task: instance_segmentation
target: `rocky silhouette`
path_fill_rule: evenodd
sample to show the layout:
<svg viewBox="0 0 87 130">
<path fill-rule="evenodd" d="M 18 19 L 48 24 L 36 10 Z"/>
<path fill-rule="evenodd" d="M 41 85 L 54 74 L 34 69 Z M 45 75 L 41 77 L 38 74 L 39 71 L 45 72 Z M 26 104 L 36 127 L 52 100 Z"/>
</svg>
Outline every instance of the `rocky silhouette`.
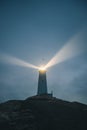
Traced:
<svg viewBox="0 0 87 130">
<path fill-rule="evenodd" d="M 35 96 L 28 98 L 25 100 L 11 100 L 0 104 L 0 130 L 87 130 L 87 105 L 76 102 L 71 102 L 65 101 L 52 97 L 45 95 L 41 96 Z"/>
</svg>

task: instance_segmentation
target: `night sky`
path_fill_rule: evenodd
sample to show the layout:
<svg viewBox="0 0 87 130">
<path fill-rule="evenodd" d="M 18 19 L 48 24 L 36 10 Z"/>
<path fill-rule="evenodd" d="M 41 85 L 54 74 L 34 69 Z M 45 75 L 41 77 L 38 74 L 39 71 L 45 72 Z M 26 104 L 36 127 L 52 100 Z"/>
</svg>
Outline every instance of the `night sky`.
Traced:
<svg viewBox="0 0 87 130">
<path fill-rule="evenodd" d="M 87 0 L 0 0 L 0 53 L 5 53 L 23 60 L 30 63 L 37 65 L 46 64 L 62 47 L 68 41 L 76 34 L 85 28 L 85 40 L 83 39 L 85 49 L 87 46 Z M 53 90 L 53 95 L 58 98 L 70 101 L 78 101 L 87 104 L 87 52 L 85 51 L 84 53 L 76 57 L 70 59 L 54 66 L 48 69 L 47 74 L 48 89 L 49 93 Z M 22 67 L 0 62 L 0 102 L 12 99 L 24 99 L 30 96 L 36 95 L 37 91 L 38 81 L 38 71 L 32 68 L 28 68 Z"/>
</svg>

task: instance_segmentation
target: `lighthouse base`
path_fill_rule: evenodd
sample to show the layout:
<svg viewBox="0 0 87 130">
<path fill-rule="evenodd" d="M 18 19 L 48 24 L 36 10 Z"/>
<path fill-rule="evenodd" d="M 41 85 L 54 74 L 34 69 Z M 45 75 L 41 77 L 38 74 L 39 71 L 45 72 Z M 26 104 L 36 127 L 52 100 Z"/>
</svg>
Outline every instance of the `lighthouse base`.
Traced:
<svg viewBox="0 0 87 130">
<path fill-rule="evenodd" d="M 43 98 L 49 98 L 53 97 L 53 94 L 52 93 L 48 93 L 46 94 L 41 94 L 37 95 L 38 97 Z"/>
</svg>

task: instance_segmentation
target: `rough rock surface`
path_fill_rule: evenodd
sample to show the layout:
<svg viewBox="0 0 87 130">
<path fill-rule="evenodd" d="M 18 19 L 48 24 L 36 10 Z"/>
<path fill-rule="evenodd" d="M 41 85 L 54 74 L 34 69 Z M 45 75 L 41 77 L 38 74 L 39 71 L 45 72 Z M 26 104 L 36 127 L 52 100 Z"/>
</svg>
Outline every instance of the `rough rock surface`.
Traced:
<svg viewBox="0 0 87 130">
<path fill-rule="evenodd" d="M 61 100 L 56 98 L 50 97 L 44 95 L 42 96 L 37 96 L 31 97 L 23 101 L 19 100 L 13 100 L 3 103 L 0 104 L 0 130 L 87 130 L 87 105 L 82 104 L 77 102 L 69 102 Z"/>
</svg>

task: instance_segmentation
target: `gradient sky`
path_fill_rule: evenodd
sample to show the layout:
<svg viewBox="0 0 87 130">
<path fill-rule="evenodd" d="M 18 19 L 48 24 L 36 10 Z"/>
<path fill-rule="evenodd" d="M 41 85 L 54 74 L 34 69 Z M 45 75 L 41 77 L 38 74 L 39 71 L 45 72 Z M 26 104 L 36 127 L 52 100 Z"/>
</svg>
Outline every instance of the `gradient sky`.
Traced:
<svg viewBox="0 0 87 130">
<path fill-rule="evenodd" d="M 26 61 L 33 64 L 38 65 L 47 63 L 61 48 L 67 41 L 84 28 L 87 28 L 87 0 L 0 0 L 0 52 L 5 53 Z M 54 66 L 47 71 L 48 91 L 50 92 L 52 90 L 55 97 L 70 101 L 78 101 L 87 104 L 87 51 L 83 54 L 79 55 L 79 56 Z M 25 68 L 8 64 L 0 63 L 0 102 L 5 101 L 11 99 L 24 99 L 37 93 L 38 75 L 38 71 L 31 68 Z M 84 42 L 84 46 L 87 47 L 87 38 Z M 85 32 L 85 36 L 87 36 L 87 29 Z"/>
</svg>

